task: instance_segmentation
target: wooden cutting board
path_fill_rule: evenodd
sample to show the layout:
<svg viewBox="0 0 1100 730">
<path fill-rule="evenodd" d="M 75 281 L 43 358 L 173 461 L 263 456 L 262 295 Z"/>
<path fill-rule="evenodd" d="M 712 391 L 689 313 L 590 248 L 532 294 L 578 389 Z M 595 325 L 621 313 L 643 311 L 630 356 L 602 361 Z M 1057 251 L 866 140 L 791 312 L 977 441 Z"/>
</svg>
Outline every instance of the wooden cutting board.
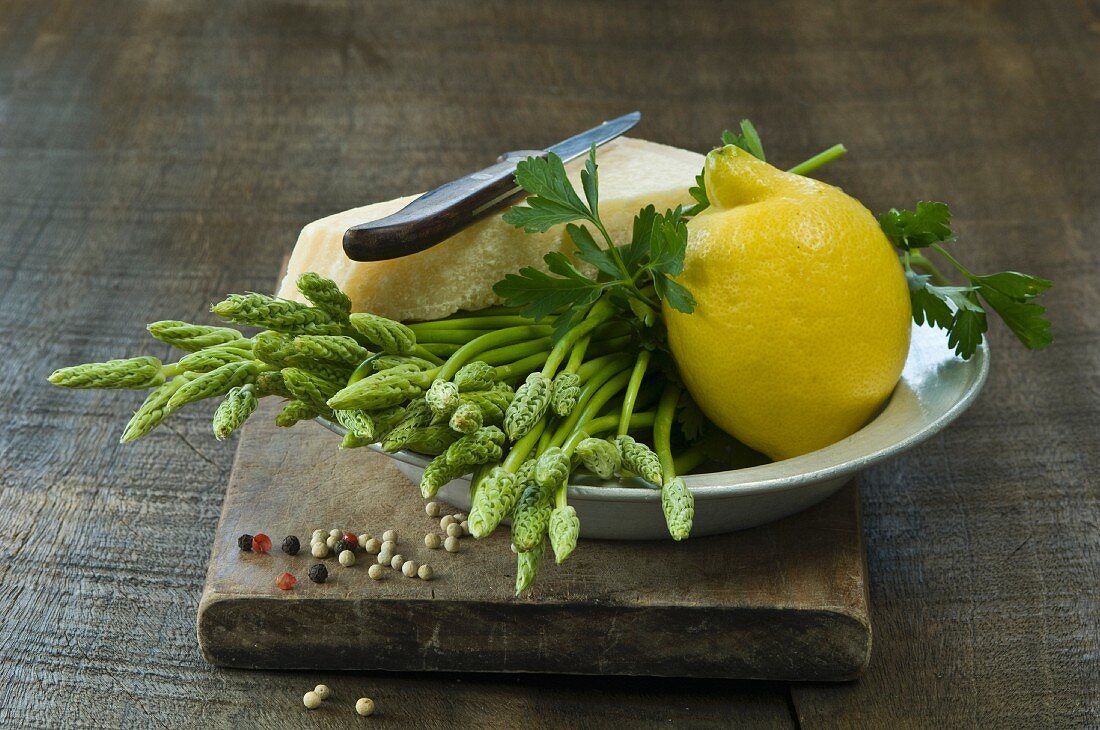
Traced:
<svg viewBox="0 0 1100 730">
<path fill-rule="evenodd" d="M 520 599 L 513 595 L 515 564 L 505 529 L 482 541 L 464 537 L 458 554 L 424 547 L 424 533 L 439 532 L 438 520 L 426 516 L 418 489 L 399 473 L 388 458 L 365 449 L 340 451 L 337 437 L 314 423 L 281 430 L 272 423 L 277 404 L 266 402 L 244 427 L 227 491 L 198 614 L 198 634 L 203 654 L 214 665 L 251 668 L 323 668 L 612 674 L 842 681 L 858 676 L 868 662 L 871 640 L 857 489 L 854 482 L 817 507 L 774 524 L 734 534 L 688 540 L 633 542 L 583 540 L 564 567 L 545 560 L 534 587 Z M 380 536 L 385 529 L 397 530 L 399 553 L 434 568 L 434 580 L 409 579 L 390 569 L 379 582 L 366 575 L 372 557 L 360 552 L 357 565 L 347 568 L 328 558 L 329 580 L 319 585 L 308 581 L 310 533 L 334 527 Z M 270 554 L 244 553 L 237 548 L 238 534 L 270 534 L 275 546 Z M 305 547 L 295 558 L 278 549 L 287 534 L 297 535 Z M 284 569 L 300 579 L 293 591 L 279 591 L 274 580 Z"/>
</svg>

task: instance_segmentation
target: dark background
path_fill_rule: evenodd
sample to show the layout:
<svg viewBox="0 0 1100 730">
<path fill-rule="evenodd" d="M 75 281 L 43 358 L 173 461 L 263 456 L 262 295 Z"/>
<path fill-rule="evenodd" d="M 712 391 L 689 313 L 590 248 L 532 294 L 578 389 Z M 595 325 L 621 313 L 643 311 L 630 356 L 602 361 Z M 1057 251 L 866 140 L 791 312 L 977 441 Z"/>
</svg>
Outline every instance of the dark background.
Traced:
<svg viewBox="0 0 1100 730">
<path fill-rule="evenodd" d="M 380 705 L 376 726 L 614 726 L 1068 727 L 1100 724 L 1100 491 L 1097 486 L 1100 365 L 1097 178 L 1100 6 L 1089 0 L 704 3 L 209 2 L 55 2 L 6 0 L 0 4 L 0 370 L 0 723 L 12 726 L 327 726 L 354 721 L 349 698 L 370 694 Z M 270 290 L 302 224 L 333 211 L 421 190 L 488 163 L 503 150 L 540 146 L 637 107 L 645 116 L 635 136 L 703 151 L 744 115 L 757 122 L 772 161 L 790 165 L 839 140 L 852 152 L 823 175 L 878 210 L 927 198 L 950 201 L 966 262 L 981 271 L 1015 268 L 1055 280 L 1048 298 L 1057 341 L 1046 353 L 1025 353 L 1000 325 L 992 327 L 992 377 L 980 401 L 952 429 L 862 479 L 875 646 L 866 677 L 839 686 L 631 679 L 284 674 L 214 670 L 197 653 L 193 618 L 234 447 L 213 441 L 206 410 L 185 411 L 136 446 L 115 443 L 137 395 L 51 390 L 44 377 L 61 365 L 151 351 L 143 324 L 163 317 L 207 321 L 207 306 L 229 291 Z M 323 678 L 345 699 L 307 716 L 299 697 Z"/>
</svg>

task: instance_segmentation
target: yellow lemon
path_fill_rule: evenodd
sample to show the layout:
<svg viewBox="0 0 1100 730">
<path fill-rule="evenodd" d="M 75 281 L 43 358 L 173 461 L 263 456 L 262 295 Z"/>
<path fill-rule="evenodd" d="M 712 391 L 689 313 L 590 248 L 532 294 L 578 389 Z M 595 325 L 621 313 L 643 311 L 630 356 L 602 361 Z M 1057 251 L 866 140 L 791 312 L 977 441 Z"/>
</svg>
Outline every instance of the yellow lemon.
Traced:
<svg viewBox="0 0 1100 730">
<path fill-rule="evenodd" d="M 907 285 L 898 258 L 869 210 L 835 186 L 778 170 L 735 146 L 712 151 L 705 166 L 705 186 L 712 205 L 690 222 L 685 268 L 678 281 L 690 289 L 698 303 L 693 314 L 683 314 L 664 306 L 670 345 L 687 387 L 703 411 L 718 426 L 751 447 L 775 459 L 789 458 L 827 446 L 857 431 L 885 401 L 897 383 L 908 353 L 911 315 Z"/>
</svg>

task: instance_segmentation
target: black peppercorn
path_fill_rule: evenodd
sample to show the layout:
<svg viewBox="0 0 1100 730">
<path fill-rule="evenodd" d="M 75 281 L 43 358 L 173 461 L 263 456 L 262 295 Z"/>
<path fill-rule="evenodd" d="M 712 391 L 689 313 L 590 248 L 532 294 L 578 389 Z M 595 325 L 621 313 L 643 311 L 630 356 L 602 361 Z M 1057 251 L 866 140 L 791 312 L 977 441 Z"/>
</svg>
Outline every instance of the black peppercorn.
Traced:
<svg viewBox="0 0 1100 730">
<path fill-rule="evenodd" d="M 324 583 L 327 579 L 328 575 L 328 571 L 325 565 L 319 562 L 311 567 L 308 572 L 308 576 L 311 581 L 315 583 Z"/>
<path fill-rule="evenodd" d="M 300 549 L 300 542 L 297 536 L 289 535 L 284 540 L 281 548 L 283 552 L 289 555 L 297 555 Z"/>
<path fill-rule="evenodd" d="M 338 555 L 345 550 L 355 551 L 358 546 L 358 543 L 352 543 L 344 539 L 339 539 L 335 544 L 333 550 L 334 554 Z"/>
<path fill-rule="evenodd" d="M 248 552 L 252 551 L 253 536 L 249 534 L 242 534 L 238 539 L 237 543 L 240 550 Z"/>
</svg>

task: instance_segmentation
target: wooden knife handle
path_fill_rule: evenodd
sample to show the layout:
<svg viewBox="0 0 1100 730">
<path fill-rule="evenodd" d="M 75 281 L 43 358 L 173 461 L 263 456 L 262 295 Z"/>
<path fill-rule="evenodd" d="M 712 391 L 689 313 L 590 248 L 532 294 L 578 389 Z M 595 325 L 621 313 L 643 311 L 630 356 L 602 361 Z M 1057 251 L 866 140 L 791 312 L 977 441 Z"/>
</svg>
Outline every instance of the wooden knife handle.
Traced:
<svg viewBox="0 0 1100 730">
<path fill-rule="evenodd" d="M 487 168 L 447 183 L 421 196 L 397 213 L 378 220 L 349 228 L 343 236 L 343 247 L 348 258 L 357 261 L 379 261 L 401 257 L 427 249 L 454 235 L 474 222 L 521 200 L 526 193 L 514 183 L 515 164 L 526 157 L 547 155 L 544 151 L 523 151 L 506 154 L 501 161 Z"/>
</svg>

